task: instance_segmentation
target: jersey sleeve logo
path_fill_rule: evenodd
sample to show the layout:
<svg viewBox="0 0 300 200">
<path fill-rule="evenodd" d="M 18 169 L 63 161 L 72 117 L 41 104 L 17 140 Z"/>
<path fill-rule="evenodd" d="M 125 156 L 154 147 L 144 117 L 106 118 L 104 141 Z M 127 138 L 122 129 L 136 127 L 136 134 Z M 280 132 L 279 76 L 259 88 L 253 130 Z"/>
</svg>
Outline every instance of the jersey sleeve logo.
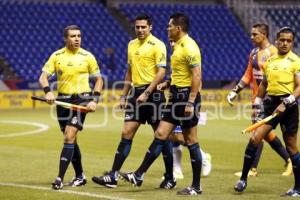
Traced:
<svg viewBox="0 0 300 200">
<path fill-rule="evenodd" d="M 160 58 L 159 57 L 159 62 L 167 61 L 166 60 L 166 56 L 163 52 Z"/>
<path fill-rule="evenodd" d="M 187 59 L 188 63 L 192 63 L 196 61 L 196 59 L 197 61 L 196 56 L 189 55 L 188 57 L 187 55 Z"/>
</svg>

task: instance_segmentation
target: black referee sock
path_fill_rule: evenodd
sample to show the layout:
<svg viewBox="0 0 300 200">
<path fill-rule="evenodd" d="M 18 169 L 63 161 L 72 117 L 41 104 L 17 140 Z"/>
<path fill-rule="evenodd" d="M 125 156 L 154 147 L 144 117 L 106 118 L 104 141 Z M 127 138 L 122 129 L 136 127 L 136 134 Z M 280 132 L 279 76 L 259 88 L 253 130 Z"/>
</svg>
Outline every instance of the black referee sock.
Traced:
<svg viewBox="0 0 300 200">
<path fill-rule="evenodd" d="M 75 176 L 77 177 L 81 177 L 83 172 L 82 164 L 81 159 L 81 154 L 80 149 L 77 143 L 76 145 L 75 143 L 74 147 L 74 151 L 72 159 L 72 164 L 75 171 Z"/>
<path fill-rule="evenodd" d="M 200 150 L 199 144 L 197 143 L 195 143 L 195 144 L 187 146 L 189 150 L 191 162 L 193 173 L 193 178 L 192 185 L 195 189 L 199 190 L 200 188 L 200 180 L 201 174 L 202 160 L 202 156 Z"/>
<path fill-rule="evenodd" d="M 250 142 L 249 142 L 246 148 L 244 156 L 244 160 L 242 173 L 241 180 L 247 180 L 248 173 L 254 160 L 256 152 L 257 152 L 257 146 L 256 146 Z"/>
<path fill-rule="evenodd" d="M 162 151 L 162 149 L 166 141 L 155 138 L 149 148 L 146 154 L 142 163 L 139 168 L 135 171 L 135 173 L 138 177 L 142 177 L 143 175 L 148 169 L 155 160 L 159 155 Z"/>
<path fill-rule="evenodd" d="M 286 162 L 288 162 L 288 160 L 290 157 L 286 149 L 283 145 L 279 138 L 277 136 L 270 142 L 269 143 L 273 150 L 274 149 L 285 161 Z"/>
<path fill-rule="evenodd" d="M 299 152 L 294 155 L 292 156 L 291 157 L 293 168 L 293 170 L 295 182 L 294 189 L 298 189 L 299 191 L 300 187 L 300 154 Z"/>
<path fill-rule="evenodd" d="M 171 141 L 166 141 L 162 149 L 162 153 L 165 166 L 165 176 L 169 179 L 173 179 L 173 156 L 172 149 L 173 145 Z"/>
<path fill-rule="evenodd" d="M 253 162 L 251 166 L 251 168 L 257 168 L 262 152 L 264 144 L 264 142 L 262 142 L 258 144 L 257 147 L 257 148 Z"/>
<path fill-rule="evenodd" d="M 120 170 L 124 162 L 129 154 L 130 150 L 131 150 L 132 140 L 127 140 L 129 139 L 122 138 L 117 149 L 117 153 L 116 151 L 114 160 L 113 164 L 112 169 L 113 174 L 116 174 L 113 172 Z"/>
<path fill-rule="evenodd" d="M 71 161 L 73 156 L 74 150 L 74 144 L 67 144 L 65 143 L 60 156 L 59 173 L 58 177 L 59 176 L 63 181 L 64 176 L 69 164 Z"/>
</svg>

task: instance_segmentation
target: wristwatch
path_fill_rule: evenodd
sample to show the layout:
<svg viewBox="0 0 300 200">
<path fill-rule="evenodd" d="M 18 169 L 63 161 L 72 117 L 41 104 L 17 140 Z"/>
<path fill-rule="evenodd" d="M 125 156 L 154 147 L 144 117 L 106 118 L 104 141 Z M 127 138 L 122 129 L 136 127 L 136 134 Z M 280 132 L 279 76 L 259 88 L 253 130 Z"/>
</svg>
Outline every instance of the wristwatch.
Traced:
<svg viewBox="0 0 300 200">
<path fill-rule="evenodd" d="M 94 91 L 93 96 L 93 101 L 98 104 L 100 99 L 101 93 L 97 91 Z"/>
<path fill-rule="evenodd" d="M 144 94 L 148 97 L 150 96 L 151 92 L 146 90 L 145 92 L 144 90 Z"/>
</svg>

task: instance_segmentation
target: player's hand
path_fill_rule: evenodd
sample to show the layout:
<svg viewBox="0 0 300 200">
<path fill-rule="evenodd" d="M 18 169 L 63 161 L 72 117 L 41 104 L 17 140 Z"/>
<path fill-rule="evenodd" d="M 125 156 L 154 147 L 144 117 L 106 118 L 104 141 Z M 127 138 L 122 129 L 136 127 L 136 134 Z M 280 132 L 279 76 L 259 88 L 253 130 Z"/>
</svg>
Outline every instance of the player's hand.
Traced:
<svg viewBox="0 0 300 200">
<path fill-rule="evenodd" d="M 194 105 L 191 103 L 189 101 L 185 107 L 184 115 L 187 117 L 192 116 L 194 112 Z"/>
<path fill-rule="evenodd" d="M 231 91 L 227 96 L 227 100 L 231 107 L 232 105 L 233 107 L 233 100 L 237 97 L 237 93 L 233 91 Z"/>
<path fill-rule="evenodd" d="M 143 103 L 147 101 L 149 96 L 144 92 L 137 98 L 136 102 L 139 103 Z"/>
<path fill-rule="evenodd" d="M 120 100 L 119 107 L 122 111 L 123 110 L 126 108 L 126 95 L 125 97 L 124 95 L 120 97 Z"/>
<path fill-rule="evenodd" d="M 168 82 L 164 82 L 157 85 L 157 90 L 162 91 L 166 89 L 167 87 L 168 89 Z"/>
<path fill-rule="evenodd" d="M 54 94 L 50 91 L 51 92 L 47 92 L 46 96 L 45 94 L 46 102 L 51 105 L 54 104 L 55 98 Z"/>
<path fill-rule="evenodd" d="M 286 109 L 286 105 L 283 104 L 285 103 L 280 103 L 282 104 L 278 104 L 280 105 L 275 109 L 273 113 L 277 113 L 276 112 L 280 114 L 284 112 Z"/>
<path fill-rule="evenodd" d="M 91 101 L 87 104 L 86 108 L 87 107 L 90 112 L 95 112 L 97 104 L 95 101 Z"/>
</svg>

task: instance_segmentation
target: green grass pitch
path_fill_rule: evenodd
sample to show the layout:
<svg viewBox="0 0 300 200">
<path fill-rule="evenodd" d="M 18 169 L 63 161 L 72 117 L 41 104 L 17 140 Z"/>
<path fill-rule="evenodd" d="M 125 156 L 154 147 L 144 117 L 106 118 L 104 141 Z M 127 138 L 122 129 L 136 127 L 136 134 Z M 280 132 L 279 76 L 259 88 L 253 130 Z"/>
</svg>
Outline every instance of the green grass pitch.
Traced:
<svg viewBox="0 0 300 200">
<path fill-rule="evenodd" d="M 143 199 L 148 200 L 161 199 L 187 199 L 186 197 L 177 197 L 176 191 L 190 185 L 192 177 L 188 151 L 184 148 L 183 159 L 183 167 L 185 178 L 177 181 L 177 188 L 170 191 L 155 189 L 161 181 L 161 177 L 164 171 L 164 165 L 161 157 L 153 164 L 147 173 L 142 187 L 135 188 L 119 179 L 117 189 L 108 189 L 95 184 L 91 180 L 92 176 L 99 175 L 106 170 L 110 170 L 113 160 L 115 151 L 120 139 L 120 133 L 122 126 L 122 113 L 115 114 L 120 118 L 115 120 L 110 109 L 106 118 L 101 109 L 87 116 L 86 123 L 87 127 L 79 134 L 79 142 L 83 156 L 83 165 L 88 181 L 86 186 L 78 188 L 64 187 L 63 192 L 51 191 L 50 184 L 56 176 L 58 171 L 58 162 L 62 144 L 62 137 L 56 120 L 51 118 L 50 109 L 29 110 L 0 110 L 0 200 L 30 200 L 34 199 L 45 200 L 55 200 L 60 199 L 69 200 L 78 199 L 82 200 L 89 199 Z M 225 200 L 283 199 L 279 196 L 293 185 L 293 177 L 282 177 L 281 174 L 284 170 L 284 162 L 277 154 L 273 152 L 268 144 L 265 145 L 259 166 L 259 176 L 249 178 L 247 190 L 241 195 L 234 194 L 233 187 L 238 178 L 232 174 L 241 169 L 244 152 L 249 136 L 240 134 L 240 131 L 249 125 L 250 121 L 246 119 L 229 120 L 212 118 L 213 109 L 204 107 L 202 111 L 208 111 L 208 120 L 206 126 L 199 126 L 198 136 L 201 147 L 212 155 L 213 170 L 208 178 L 202 178 L 201 182 L 203 190 L 203 194 L 197 197 L 188 197 L 188 199 Z M 136 135 L 130 154 L 121 171 L 131 171 L 136 169 L 142 160 L 147 148 L 153 139 L 153 134 L 149 126 L 141 126 Z M 31 122 L 49 125 L 49 130 L 35 134 L 18 136 L 19 133 L 35 131 L 38 127 L 28 124 L 21 124 L 21 122 Z M 225 108 L 221 114 L 227 117 L 236 115 L 238 110 Z M 65 176 L 65 182 L 70 180 L 74 174 L 71 164 Z M 107 125 L 100 127 L 92 127 L 100 123 L 107 118 Z M 276 134 L 281 138 L 281 134 L 277 129 Z M 16 136 L 7 137 L 12 134 Z"/>
</svg>

